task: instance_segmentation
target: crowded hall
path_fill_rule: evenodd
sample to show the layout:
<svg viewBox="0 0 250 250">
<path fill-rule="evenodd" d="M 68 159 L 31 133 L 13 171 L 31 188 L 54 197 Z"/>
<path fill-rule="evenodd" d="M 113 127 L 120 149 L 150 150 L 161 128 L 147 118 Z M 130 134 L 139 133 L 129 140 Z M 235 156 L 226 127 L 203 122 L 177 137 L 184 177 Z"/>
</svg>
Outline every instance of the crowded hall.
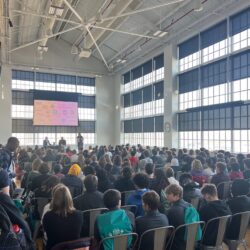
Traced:
<svg viewBox="0 0 250 250">
<path fill-rule="evenodd" d="M 246 250 L 250 248 L 250 0 L 56 0 L 0 0 L 0 240 L 0 250 Z"/>
</svg>

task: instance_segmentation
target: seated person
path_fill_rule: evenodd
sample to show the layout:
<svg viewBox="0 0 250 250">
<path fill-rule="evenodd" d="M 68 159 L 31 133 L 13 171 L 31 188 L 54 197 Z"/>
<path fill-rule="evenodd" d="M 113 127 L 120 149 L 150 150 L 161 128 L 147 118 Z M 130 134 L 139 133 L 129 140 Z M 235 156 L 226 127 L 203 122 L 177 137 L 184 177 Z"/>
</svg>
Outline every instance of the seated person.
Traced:
<svg viewBox="0 0 250 250">
<path fill-rule="evenodd" d="M 61 180 L 62 183 L 68 187 L 71 192 L 71 194 L 73 198 L 77 196 L 82 194 L 83 188 L 83 184 L 82 180 L 78 177 L 80 175 L 81 171 L 81 169 L 78 164 L 73 164 L 70 168 L 67 175 Z"/>
<path fill-rule="evenodd" d="M 24 221 L 23 216 L 20 211 L 16 206 L 13 200 L 11 199 L 9 191 L 10 191 L 10 182 L 9 175 L 7 171 L 1 169 L 0 172 L 0 204 L 7 214 L 12 224 L 16 224 L 23 230 L 25 237 L 26 243 L 26 247 L 25 249 L 31 250 L 35 249 L 34 246 L 32 239 L 31 232 L 29 227 L 25 220 Z"/>
<path fill-rule="evenodd" d="M 179 185 L 179 181 L 175 179 L 174 175 L 174 171 L 171 167 L 167 167 L 166 170 L 166 174 L 169 184 L 175 184 Z"/>
<path fill-rule="evenodd" d="M 129 196 L 126 202 L 126 205 L 136 205 L 138 210 L 134 211 L 136 217 L 139 216 L 143 215 L 144 213 L 142 205 L 142 195 L 146 192 L 150 190 L 148 188 L 149 184 L 149 180 L 148 176 L 144 173 L 138 173 L 134 176 L 133 181 L 134 182 L 136 189 L 136 191 L 130 195 Z"/>
<path fill-rule="evenodd" d="M 192 178 L 191 174 L 185 173 L 183 173 L 180 177 L 179 181 L 181 186 L 182 186 L 183 190 L 183 199 L 187 202 L 191 203 L 191 200 L 196 198 L 200 198 L 202 197 L 201 192 L 199 188 L 199 184 L 193 181 Z"/>
<path fill-rule="evenodd" d="M 249 211 L 250 209 L 250 197 L 246 196 L 248 195 L 250 190 L 250 186 L 248 182 L 246 180 L 242 180 L 238 179 L 239 180 L 235 180 L 232 184 L 231 191 L 233 198 L 227 202 L 232 213 L 233 214 Z M 229 229 L 228 227 L 226 238 L 232 240 L 237 239 L 240 229 L 239 230 L 240 224 L 240 219 L 236 217 L 231 221 Z"/>
<path fill-rule="evenodd" d="M 245 169 L 243 173 L 244 179 L 250 179 L 250 158 L 247 158 L 243 160 Z"/>
<path fill-rule="evenodd" d="M 231 166 L 231 171 L 229 175 L 230 179 L 232 180 L 239 179 L 243 179 L 243 174 L 240 170 L 240 165 L 237 163 L 232 163 Z"/>
<path fill-rule="evenodd" d="M 203 166 L 200 160 L 196 159 L 195 158 L 192 162 L 191 167 L 192 167 L 191 172 L 192 177 L 195 182 L 199 183 L 200 187 L 202 187 L 204 183 L 206 183 L 208 178 L 206 177 L 208 176 L 204 175 L 203 170 Z"/>
<path fill-rule="evenodd" d="M 135 188 L 134 184 L 132 180 L 132 169 L 129 167 L 124 167 L 121 172 L 121 176 L 114 182 L 114 188 L 120 191 L 121 192 L 133 190 L 135 190 Z"/>
<path fill-rule="evenodd" d="M 52 200 L 50 204 L 50 211 L 46 212 L 43 218 L 43 226 L 47 236 L 47 240 L 46 249 L 48 250 L 57 244 L 62 242 L 67 241 L 75 240 L 80 238 L 83 225 L 83 219 L 82 212 L 77 210 L 74 208 L 72 198 L 69 190 L 66 186 L 62 184 L 57 184 L 59 185 L 55 186 L 52 192 Z"/>
<path fill-rule="evenodd" d="M 106 212 L 97 216 L 95 227 L 95 235 L 94 233 L 95 238 L 98 242 L 103 239 L 107 237 L 123 234 L 131 233 L 133 230 L 134 222 L 134 218 L 133 214 L 122 209 L 120 209 L 121 203 L 121 195 L 119 191 L 114 189 L 108 189 L 104 194 L 103 199 L 105 207 L 107 207 L 109 211 Z M 104 249 L 107 250 L 113 249 L 111 240 L 109 240 L 104 242 Z M 131 243 L 131 238 L 130 241 Z"/>
<path fill-rule="evenodd" d="M 218 199 L 217 189 L 215 185 L 213 184 L 206 184 L 202 187 L 201 192 L 203 196 L 203 197 L 207 202 L 206 204 L 201 207 L 199 212 L 201 221 L 205 221 L 205 223 L 214 218 L 228 215 L 232 215 L 230 209 L 226 203 L 225 201 L 221 200 Z M 218 231 L 218 222 L 213 222 L 206 230 L 206 232 L 203 240 L 203 244 L 207 246 L 214 246 L 216 242 Z"/>
<path fill-rule="evenodd" d="M 140 238 L 142 234 L 146 231 L 150 229 L 167 226 L 169 225 L 166 215 L 160 213 L 158 210 L 160 203 L 160 198 L 158 194 L 154 191 L 149 191 L 145 193 L 144 193 L 142 197 L 143 208 L 145 212 L 145 215 L 136 218 L 136 231 L 139 237 Z M 149 235 L 144 238 L 140 248 L 140 250 L 149 250 L 153 249 L 154 244 L 153 239 L 153 235 Z"/>
<path fill-rule="evenodd" d="M 51 175 L 49 173 L 49 168 L 47 163 L 42 163 L 39 168 L 39 173 L 41 174 L 35 177 L 34 178 L 31 184 L 31 190 L 34 191 L 36 189 L 41 187 L 43 182 L 48 179 Z"/>
<path fill-rule="evenodd" d="M 185 209 L 191 206 L 191 204 L 186 202 L 182 199 L 183 195 L 183 189 L 181 186 L 174 184 L 170 184 L 166 189 L 166 193 L 168 202 L 172 205 L 169 210 L 168 210 L 166 215 L 167 215 L 169 221 L 169 225 L 174 226 L 175 228 L 181 225 L 185 224 Z M 175 236 L 173 242 L 171 250 L 176 250 L 185 249 L 186 245 L 186 241 L 184 240 L 185 232 L 183 231 L 179 231 Z"/>
<path fill-rule="evenodd" d="M 230 181 L 230 179 L 227 172 L 227 167 L 225 163 L 223 162 L 217 162 L 216 165 L 216 174 L 212 176 L 211 183 L 215 184 L 215 186 L 218 186 L 219 183 L 224 182 Z"/>
</svg>

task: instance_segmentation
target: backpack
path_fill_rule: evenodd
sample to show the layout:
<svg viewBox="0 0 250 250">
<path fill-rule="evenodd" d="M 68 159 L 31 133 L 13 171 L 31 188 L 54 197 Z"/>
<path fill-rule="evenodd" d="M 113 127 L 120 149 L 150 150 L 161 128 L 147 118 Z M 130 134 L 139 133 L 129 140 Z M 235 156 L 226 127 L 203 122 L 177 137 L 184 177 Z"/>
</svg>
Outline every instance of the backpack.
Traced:
<svg viewBox="0 0 250 250">
<path fill-rule="evenodd" d="M 132 233 L 132 226 L 130 220 L 127 215 L 125 211 L 121 209 L 117 209 L 119 210 L 109 211 L 103 214 L 98 215 L 97 220 L 97 225 L 101 238 L 103 239 L 107 237 L 114 236 L 122 234 Z M 113 250 L 113 241 L 111 238 L 110 240 L 106 240 L 103 245 L 105 250 Z M 129 237 L 128 241 L 129 245 L 130 245 L 132 241 L 132 237 Z"/>
<path fill-rule="evenodd" d="M 185 224 L 189 224 L 200 221 L 200 218 L 198 213 L 196 209 L 191 205 L 189 206 L 185 209 L 184 221 L 185 219 Z M 202 231 L 200 226 L 199 224 L 196 236 L 196 241 L 197 241 L 201 240 L 202 236 Z M 184 239 L 186 242 L 187 238 L 187 229 L 184 236 Z"/>
</svg>

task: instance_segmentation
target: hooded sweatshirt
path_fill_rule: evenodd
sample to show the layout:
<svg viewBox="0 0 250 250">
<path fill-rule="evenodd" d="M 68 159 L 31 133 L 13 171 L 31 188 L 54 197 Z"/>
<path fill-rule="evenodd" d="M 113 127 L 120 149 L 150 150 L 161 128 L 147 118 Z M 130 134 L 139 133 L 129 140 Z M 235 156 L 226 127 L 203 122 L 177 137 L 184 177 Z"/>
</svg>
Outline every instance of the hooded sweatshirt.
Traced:
<svg viewBox="0 0 250 250">
<path fill-rule="evenodd" d="M 216 200 L 214 201 L 208 202 L 206 205 L 202 206 L 199 213 L 200 213 L 200 217 L 201 221 L 205 221 L 206 223 L 210 220 L 214 218 L 229 215 L 231 215 L 231 211 L 226 202 L 222 200 Z M 216 221 L 212 223 L 207 227 L 203 242 L 203 244 L 209 246 L 213 246 L 215 245 L 218 232 L 218 221 Z"/>
</svg>

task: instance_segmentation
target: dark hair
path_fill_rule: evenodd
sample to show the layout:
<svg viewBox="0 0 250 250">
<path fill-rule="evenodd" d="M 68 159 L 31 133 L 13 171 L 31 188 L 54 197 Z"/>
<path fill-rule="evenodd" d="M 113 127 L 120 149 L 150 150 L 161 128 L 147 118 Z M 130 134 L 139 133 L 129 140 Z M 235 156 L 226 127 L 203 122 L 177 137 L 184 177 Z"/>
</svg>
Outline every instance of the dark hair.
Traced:
<svg viewBox="0 0 250 250">
<path fill-rule="evenodd" d="M 240 165 L 238 163 L 234 163 L 230 165 L 232 166 L 231 167 L 232 171 L 240 171 Z"/>
<path fill-rule="evenodd" d="M 60 164 L 56 164 L 53 169 L 55 174 L 60 173 L 62 170 L 62 165 Z"/>
<path fill-rule="evenodd" d="M 201 191 L 202 195 L 206 195 L 207 194 L 212 196 L 213 197 L 218 196 L 217 189 L 215 185 L 216 184 L 204 184 L 202 188 L 201 187 Z"/>
<path fill-rule="evenodd" d="M 232 195 L 235 197 L 236 196 L 247 195 L 249 192 L 250 187 L 249 183 L 245 180 L 241 179 L 237 179 L 233 181 L 231 188 Z"/>
<path fill-rule="evenodd" d="M 103 200 L 104 204 L 108 209 L 112 209 L 116 208 L 119 204 L 119 202 L 121 199 L 121 194 L 118 190 L 114 189 L 110 189 L 106 191 L 105 191 L 103 196 Z"/>
<path fill-rule="evenodd" d="M 51 176 L 45 180 L 42 184 L 42 188 L 44 191 L 48 191 L 52 190 L 53 187 L 60 183 L 60 180 L 55 176 Z"/>
<path fill-rule="evenodd" d="M 98 184 L 98 178 L 94 175 L 89 174 L 89 175 L 86 176 L 84 180 L 84 185 L 86 189 L 87 192 L 93 192 L 97 190 Z"/>
<path fill-rule="evenodd" d="M 134 150 L 130 152 L 131 156 L 135 156 L 136 154 L 136 150 L 135 152 Z"/>
<path fill-rule="evenodd" d="M 222 162 L 217 162 L 216 164 L 216 168 L 218 168 L 220 172 L 221 173 L 225 173 L 225 172 L 227 168 L 226 164 Z"/>
<path fill-rule="evenodd" d="M 15 137 L 9 137 L 8 141 L 7 142 L 6 147 L 9 151 L 14 152 L 19 146 L 19 140 Z"/>
<path fill-rule="evenodd" d="M 121 166 L 122 159 L 120 155 L 115 155 L 113 160 L 113 164 L 117 166 Z"/>
<path fill-rule="evenodd" d="M 42 174 L 47 174 L 49 172 L 49 168 L 47 163 L 42 163 L 39 168 L 39 172 Z"/>
<path fill-rule="evenodd" d="M 147 163 L 145 166 L 145 172 L 149 175 L 151 175 L 153 173 L 154 169 L 154 165 L 151 163 Z"/>
<path fill-rule="evenodd" d="M 134 184 L 140 189 L 147 188 L 149 187 L 149 177 L 144 173 L 138 173 L 134 176 L 133 180 Z"/>
<path fill-rule="evenodd" d="M 145 158 L 149 157 L 150 155 L 149 151 L 147 150 L 145 150 L 143 154 L 144 154 Z"/>
<path fill-rule="evenodd" d="M 174 176 L 174 172 L 173 168 L 169 167 L 167 167 L 166 172 L 167 179 L 168 178 L 173 177 Z"/>
<path fill-rule="evenodd" d="M 160 198 L 158 194 L 154 191 L 149 191 L 145 193 L 142 196 L 143 203 L 148 205 L 150 209 L 150 210 L 154 210 L 158 209 L 158 208 L 160 204 Z"/>
<path fill-rule="evenodd" d="M 127 178 L 125 179 L 130 179 L 132 176 L 132 171 L 130 167 L 127 166 L 122 168 L 122 173 L 123 177 Z"/>
<path fill-rule="evenodd" d="M 95 169 L 93 168 L 95 167 L 88 165 L 90 166 L 86 166 L 83 170 L 84 175 L 86 176 L 90 174 L 95 175 L 96 173 Z"/>
<path fill-rule="evenodd" d="M 187 184 L 192 182 L 192 175 L 187 173 L 184 173 L 180 175 L 179 182 L 182 187 L 185 187 Z"/>
</svg>

